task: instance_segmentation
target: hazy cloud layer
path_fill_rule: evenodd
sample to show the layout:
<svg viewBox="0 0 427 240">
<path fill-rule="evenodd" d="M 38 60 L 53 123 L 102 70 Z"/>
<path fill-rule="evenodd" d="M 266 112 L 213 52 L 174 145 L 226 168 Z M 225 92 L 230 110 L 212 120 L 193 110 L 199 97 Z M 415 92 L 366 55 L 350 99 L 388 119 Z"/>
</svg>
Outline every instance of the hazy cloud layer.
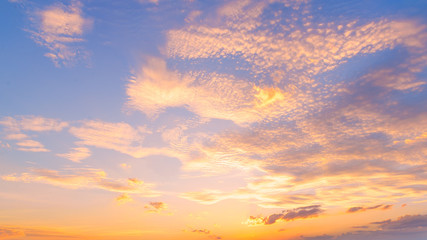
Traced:
<svg viewBox="0 0 427 240">
<path fill-rule="evenodd" d="M 25 182 L 27 183 L 38 182 L 57 186 L 61 187 L 74 189 L 85 188 L 103 189 L 108 191 L 115 192 L 132 194 L 136 194 L 149 197 L 158 195 L 158 193 L 153 190 L 154 185 L 149 183 L 144 183 L 144 182 L 134 178 L 124 179 L 116 179 L 108 178 L 105 172 L 99 169 L 85 168 L 79 168 L 77 169 L 68 169 L 60 171 L 45 169 L 34 169 L 30 172 L 26 172 L 19 174 L 13 174 L 2 176 L 2 179 L 6 181 Z"/>
</svg>

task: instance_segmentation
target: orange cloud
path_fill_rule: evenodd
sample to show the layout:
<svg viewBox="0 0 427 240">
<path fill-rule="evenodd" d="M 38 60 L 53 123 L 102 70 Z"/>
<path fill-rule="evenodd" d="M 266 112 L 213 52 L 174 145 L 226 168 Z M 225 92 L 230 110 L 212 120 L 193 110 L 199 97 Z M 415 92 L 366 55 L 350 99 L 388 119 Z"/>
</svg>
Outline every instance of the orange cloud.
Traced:
<svg viewBox="0 0 427 240">
<path fill-rule="evenodd" d="M 133 201 L 132 197 L 128 194 L 126 193 L 124 193 L 120 195 L 115 199 L 119 204 L 123 204 L 124 203 Z"/>
</svg>

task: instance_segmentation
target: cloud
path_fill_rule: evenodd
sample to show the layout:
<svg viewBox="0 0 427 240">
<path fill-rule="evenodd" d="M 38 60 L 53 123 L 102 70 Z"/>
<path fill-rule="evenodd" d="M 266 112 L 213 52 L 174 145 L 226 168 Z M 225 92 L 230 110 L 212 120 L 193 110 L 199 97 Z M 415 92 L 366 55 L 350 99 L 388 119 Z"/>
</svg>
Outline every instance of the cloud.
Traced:
<svg viewBox="0 0 427 240">
<path fill-rule="evenodd" d="M 347 210 L 347 213 L 351 213 L 364 211 L 374 209 L 378 209 L 385 210 L 389 209 L 394 205 L 375 205 L 377 206 L 367 207 L 352 207 Z"/>
<path fill-rule="evenodd" d="M 45 169 L 34 169 L 29 172 L 25 172 L 19 175 L 15 174 L 2 176 L 2 179 L 6 181 L 25 182 L 29 183 L 34 182 L 38 182 L 52 185 L 65 188 L 76 189 L 84 188 L 97 189 L 101 189 L 109 191 L 129 194 L 135 194 L 148 197 L 158 196 L 160 194 L 153 190 L 154 184 L 146 183 L 134 178 L 124 179 L 112 179 L 107 177 L 105 172 L 99 169 L 87 168 L 71 168 L 61 171 Z"/>
<path fill-rule="evenodd" d="M 187 231 L 194 233 L 202 234 L 207 235 L 208 235 L 207 237 L 211 239 L 222 239 L 222 237 L 214 234 L 211 234 L 211 231 L 207 229 L 195 229 L 191 228 Z"/>
<path fill-rule="evenodd" d="M 378 226 L 376 230 L 358 231 L 344 233 L 340 235 L 335 236 L 329 235 L 325 235 L 309 237 L 301 237 L 300 240 L 324 240 L 328 239 L 351 240 L 373 239 L 384 240 L 414 239 L 422 239 L 426 236 L 427 232 L 427 215 L 406 215 L 394 220 L 389 219 L 385 221 L 370 223 Z"/>
<path fill-rule="evenodd" d="M 168 209 L 168 205 L 166 203 L 162 202 L 151 202 L 143 207 L 148 210 L 145 210 L 150 213 L 158 213 L 163 211 L 167 209 Z"/>
<path fill-rule="evenodd" d="M 79 162 L 84 159 L 89 158 L 87 157 L 91 156 L 91 152 L 88 148 L 82 147 L 75 147 L 77 148 L 72 148 L 72 150 L 68 153 L 57 154 L 57 156 L 59 156 L 67 159 L 74 162 Z"/>
<path fill-rule="evenodd" d="M 121 168 L 127 170 L 125 169 L 130 169 L 132 166 L 126 163 L 124 163 L 120 164 L 120 166 Z"/>
<path fill-rule="evenodd" d="M 0 122 L 0 125 L 2 125 L 9 131 L 15 132 L 24 131 L 32 131 L 37 132 L 50 131 L 54 131 L 58 132 L 64 129 L 64 128 L 68 127 L 68 123 L 57 119 L 46 118 L 39 116 L 35 116 L 30 115 L 26 116 L 18 116 L 14 118 L 12 117 L 3 117 Z M 16 135 L 20 133 L 18 133 L 13 137 L 21 139 L 25 136 L 23 135 Z"/>
<path fill-rule="evenodd" d="M 381 229 L 386 230 L 405 230 L 410 229 L 427 228 L 427 215 L 407 215 L 400 217 L 394 221 L 389 219 L 381 222 L 377 222 L 371 223 L 378 225 Z"/>
<path fill-rule="evenodd" d="M 158 5 L 160 0 L 138 0 L 138 2 L 143 4 L 148 3 L 150 3 Z"/>
<path fill-rule="evenodd" d="M 40 239 L 38 238 L 49 239 L 75 239 L 79 237 L 78 235 L 69 233 L 59 230 L 54 230 L 46 228 L 33 228 L 18 226 L 0 226 L 0 239 L 31 239 L 35 238 Z"/>
<path fill-rule="evenodd" d="M 325 211 L 320 208 L 320 205 L 313 205 L 311 206 L 300 207 L 292 210 L 286 210 L 281 213 L 277 214 L 273 214 L 267 217 L 258 217 L 250 216 L 250 217 L 245 223 L 245 224 L 250 225 L 260 225 L 258 224 L 270 225 L 275 223 L 279 220 L 288 221 L 292 221 L 298 219 L 302 219 L 316 217 Z"/>
<path fill-rule="evenodd" d="M 195 229 L 190 232 L 199 233 L 208 234 L 211 232 L 209 230 L 205 229 Z"/>
<path fill-rule="evenodd" d="M 109 149 L 129 155 L 136 158 L 140 158 L 152 155 L 158 155 L 177 156 L 171 150 L 163 148 L 152 148 L 144 147 L 143 144 L 144 139 L 147 134 L 145 127 L 139 127 L 135 128 L 124 122 L 114 123 L 92 120 L 90 121 L 83 121 L 80 127 L 75 126 L 70 128 L 70 133 L 81 140 L 75 144 L 79 145 L 92 146 L 100 148 Z"/>
<path fill-rule="evenodd" d="M 33 140 L 24 140 L 20 141 L 15 144 L 19 147 L 17 149 L 21 151 L 34 152 L 49 152 L 49 150 L 44 147 L 40 142 Z"/>
<path fill-rule="evenodd" d="M 204 118 L 213 118 L 231 120 L 238 124 L 242 124 L 255 121 L 261 119 L 257 112 L 252 109 L 257 101 L 256 94 L 264 89 L 256 88 L 251 84 L 236 78 L 232 75 L 198 72 L 184 75 L 168 69 L 164 60 L 156 58 L 149 58 L 146 64 L 138 75 L 130 79 L 127 89 L 127 94 L 129 98 L 128 106 L 140 110 L 152 118 L 171 107 L 184 107 L 200 116 Z M 271 99 L 265 99 L 272 103 L 275 101 Z M 258 99 L 259 102 L 263 103 L 264 99 Z"/>
<path fill-rule="evenodd" d="M 42 10 L 37 11 L 34 18 L 32 19 L 37 28 L 35 31 L 30 31 L 35 42 L 47 48 L 50 51 L 44 55 L 49 58 L 54 62 L 56 66 L 68 65 L 74 62 L 78 59 L 87 57 L 87 52 L 78 43 L 85 41 L 82 37 L 92 25 L 92 20 L 84 17 L 82 11 L 82 4 L 78 1 L 72 1 L 69 5 L 57 4 L 50 6 Z"/>
<path fill-rule="evenodd" d="M 1 226 L 0 229 L 0 238 L 5 238 L 5 239 L 9 238 L 24 237 L 25 235 L 25 234 L 22 230 L 17 228 L 13 228 Z"/>
<path fill-rule="evenodd" d="M 4 117 L 0 120 L 0 125 L 4 125 L 4 131 L 7 135 L 3 138 L 7 140 L 17 141 L 17 150 L 31 152 L 49 152 L 50 150 L 46 149 L 43 144 L 38 141 L 30 139 L 28 135 L 21 132 L 38 132 L 53 131 L 58 132 L 69 126 L 68 122 L 64 122 L 57 119 L 46 118 L 39 116 L 29 116 Z"/>
<path fill-rule="evenodd" d="M 119 204 L 121 204 L 133 201 L 132 197 L 128 194 L 126 193 L 124 193 L 120 195 L 115 199 Z"/>
<path fill-rule="evenodd" d="M 334 22 L 321 23 L 313 21 L 307 10 L 306 6 L 298 9 L 302 2 L 294 1 L 295 15 L 299 14 L 299 18 L 285 18 L 280 12 L 267 12 L 268 2 L 233 1 L 224 5 L 218 12 L 218 21 L 214 23 L 191 24 L 181 29 L 173 29 L 168 32 L 167 53 L 170 58 L 178 58 L 191 60 L 202 59 L 221 59 L 235 57 L 251 64 L 250 69 L 258 73 L 279 67 L 286 69 L 288 78 L 301 78 L 301 74 L 308 75 L 314 75 L 334 69 L 339 65 L 356 55 L 372 53 L 392 48 L 397 44 L 405 45 L 411 48 L 423 48 L 423 42 L 418 40 L 420 35 L 425 38 L 425 27 L 416 22 L 403 20 L 399 21 L 383 20 L 357 24 L 357 21 L 342 25 Z M 262 18 L 262 13 L 267 13 L 275 17 L 268 22 Z M 274 31 L 278 25 L 282 31 Z M 302 24 L 296 21 L 295 19 L 301 19 Z"/>
</svg>

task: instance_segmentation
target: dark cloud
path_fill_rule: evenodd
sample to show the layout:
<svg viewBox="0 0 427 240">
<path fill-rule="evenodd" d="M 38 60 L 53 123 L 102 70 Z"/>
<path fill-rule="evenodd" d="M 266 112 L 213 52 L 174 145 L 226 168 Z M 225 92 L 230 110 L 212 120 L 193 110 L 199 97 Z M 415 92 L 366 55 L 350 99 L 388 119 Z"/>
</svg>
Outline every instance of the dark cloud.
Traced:
<svg viewBox="0 0 427 240">
<path fill-rule="evenodd" d="M 351 213 L 364 211 L 368 210 L 377 209 L 385 210 L 389 209 L 394 205 L 375 205 L 377 206 L 367 207 L 352 207 L 347 210 L 347 213 Z"/>
<path fill-rule="evenodd" d="M 211 234 L 211 231 L 207 229 L 192 229 L 188 231 L 195 233 L 204 234 L 208 235 L 207 237 L 211 239 L 218 239 L 216 240 L 222 239 L 222 237 L 214 234 Z"/>
<path fill-rule="evenodd" d="M 263 218 L 256 217 L 252 216 L 250 216 L 250 220 L 252 220 L 261 219 L 264 224 L 267 225 L 273 224 L 278 220 L 291 221 L 297 219 L 302 219 L 307 218 L 316 217 L 324 211 L 320 207 L 320 205 L 314 205 L 310 206 L 307 206 L 298 208 L 291 210 L 286 210 L 281 213 L 277 214 L 273 214 L 267 217 Z"/>
<path fill-rule="evenodd" d="M 368 226 L 354 226 L 351 228 L 360 229 L 366 229 L 370 227 Z"/>
<path fill-rule="evenodd" d="M 299 240 L 327 240 L 331 239 L 342 240 L 364 240 L 368 239 L 383 240 L 425 240 L 427 235 L 427 215 L 406 215 L 399 218 L 395 220 L 388 219 L 383 221 L 373 222 L 370 224 L 376 225 L 377 229 L 370 231 L 360 231 L 348 232 L 337 236 L 323 235 L 307 237 L 303 236 Z M 355 228 L 368 228 L 368 226 L 356 226 Z"/>
<path fill-rule="evenodd" d="M 427 227 L 427 215 L 407 215 L 401 217 L 394 221 L 390 220 L 388 220 L 381 222 L 376 222 L 372 224 L 378 224 L 382 229 L 391 230 L 401 230 L 419 228 L 423 228 Z"/>
<path fill-rule="evenodd" d="M 209 230 L 205 229 L 195 229 L 190 232 L 199 233 L 209 234 L 211 232 Z"/>
<path fill-rule="evenodd" d="M 335 239 L 335 237 L 330 235 L 320 235 L 322 236 L 306 237 L 302 237 L 302 239 L 307 240 L 328 240 Z"/>
</svg>

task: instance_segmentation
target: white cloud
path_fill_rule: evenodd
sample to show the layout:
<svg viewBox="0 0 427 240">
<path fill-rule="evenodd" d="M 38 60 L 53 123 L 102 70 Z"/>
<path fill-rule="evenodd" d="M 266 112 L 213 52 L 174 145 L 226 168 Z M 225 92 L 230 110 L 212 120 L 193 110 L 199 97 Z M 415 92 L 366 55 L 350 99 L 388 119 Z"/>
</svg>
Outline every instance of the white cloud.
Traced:
<svg viewBox="0 0 427 240">
<path fill-rule="evenodd" d="M 151 148 L 143 146 L 143 141 L 148 131 L 143 127 L 139 127 L 135 128 L 124 122 L 116 123 L 112 123 L 100 121 L 84 121 L 82 126 L 78 127 L 70 127 L 70 133 L 82 140 L 76 143 L 80 145 L 92 146 L 100 148 L 109 149 L 129 155 L 136 158 L 140 158 L 152 155 L 164 155 L 176 157 L 176 154 L 165 148 Z"/>
<path fill-rule="evenodd" d="M 69 5 L 55 4 L 37 12 L 36 16 L 33 20 L 37 27 L 37 31 L 31 31 L 34 40 L 39 44 L 49 49 L 49 52 L 44 55 L 49 58 L 54 62 L 56 66 L 67 65 L 71 64 L 79 58 L 87 58 L 87 52 L 77 43 L 84 41 L 82 37 L 87 30 L 91 27 L 92 23 L 90 19 L 83 17 L 81 1 L 72 1 Z"/>
<path fill-rule="evenodd" d="M 70 152 L 61 154 L 58 154 L 56 155 L 67 159 L 74 162 L 79 162 L 84 159 L 89 158 L 87 157 L 91 156 L 91 152 L 88 148 L 82 147 L 74 147 L 76 148 L 72 148 Z"/>
</svg>

